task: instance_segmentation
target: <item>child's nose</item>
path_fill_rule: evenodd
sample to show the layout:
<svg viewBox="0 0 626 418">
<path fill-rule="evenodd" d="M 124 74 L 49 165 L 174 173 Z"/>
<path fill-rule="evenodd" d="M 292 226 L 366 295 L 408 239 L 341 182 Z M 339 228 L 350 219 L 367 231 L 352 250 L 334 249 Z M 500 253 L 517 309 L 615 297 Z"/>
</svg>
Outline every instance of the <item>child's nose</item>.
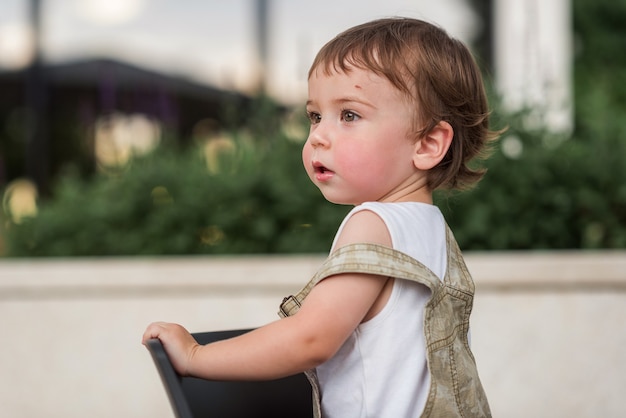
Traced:
<svg viewBox="0 0 626 418">
<path fill-rule="evenodd" d="M 318 126 L 314 131 L 310 133 L 309 139 L 310 143 L 313 148 L 324 147 L 328 147 L 330 144 L 328 133 L 321 127 L 323 126 Z"/>
</svg>

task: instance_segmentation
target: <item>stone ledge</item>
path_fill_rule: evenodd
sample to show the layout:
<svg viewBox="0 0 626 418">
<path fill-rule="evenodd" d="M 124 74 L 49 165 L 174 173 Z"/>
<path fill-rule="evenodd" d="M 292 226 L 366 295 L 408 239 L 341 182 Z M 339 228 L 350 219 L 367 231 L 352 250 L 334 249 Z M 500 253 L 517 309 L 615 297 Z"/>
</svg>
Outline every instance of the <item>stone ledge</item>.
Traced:
<svg viewBox="0 0 626 418">
<path fill-rule="evenodd" d="M 192 297 L 212 294 L 271 293 L 288 294 L 296 291 L 312 276 L 325 257 L 316 255 L 300 256 L 252 256 L 148 258 L 31 259 L 6 259 L 0 261 L 0 300 L 33 299 L 114 298 Z M 466 253 L 466 261 L 479 292 L 518 291 L 626 291 L 626 251 L 573 252 L 520 252 Z"/>
<path fill-rule="evenodd" d="M 546 251 L 544 252 L 520 252 L 472 253 L 466 256 L 466 262 L 477 286 L 477 291 L 527 291 L 626 291 L 626 251 Z"/>
</svg>

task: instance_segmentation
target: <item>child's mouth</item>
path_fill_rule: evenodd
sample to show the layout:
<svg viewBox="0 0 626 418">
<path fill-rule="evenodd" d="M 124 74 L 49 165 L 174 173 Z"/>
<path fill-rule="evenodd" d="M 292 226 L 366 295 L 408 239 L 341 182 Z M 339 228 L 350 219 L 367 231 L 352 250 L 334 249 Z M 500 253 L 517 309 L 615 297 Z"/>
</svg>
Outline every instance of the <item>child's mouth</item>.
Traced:
<svg viewBox="0 0 626 418">
<path fill-rule="evenodd" d="M 319 181 L 326 181 L 330 179 L 334 174 L 335 173 L 322 165 L 315 162 L 313 166 L 314 170 L 315 178 Z"/>
</svg>

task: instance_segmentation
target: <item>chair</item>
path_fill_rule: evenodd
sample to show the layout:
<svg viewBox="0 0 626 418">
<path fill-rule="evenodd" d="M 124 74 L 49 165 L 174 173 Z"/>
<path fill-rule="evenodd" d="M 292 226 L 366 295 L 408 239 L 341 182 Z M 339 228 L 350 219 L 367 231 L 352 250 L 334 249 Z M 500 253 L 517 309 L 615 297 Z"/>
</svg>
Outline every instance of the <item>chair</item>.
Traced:
<svg viewBox="0 0 626 418">
<path fill-rule="evenodd" d="M 152 356 L 168 396 L 171 405 L 177 418 L 251 418 L 255 417 L 288 418 L 312 417 L 312 402 L 310 385 L 304 373 L 276 380 L 247 382 L 235 381 L 212 381 L 189 377 L 181 377 L 175 371 L 159 339 L 152 339 L 147 342 L 147 347 Z M 191 334 L 201 345 L 239 335 L 251 330 L 232 330 Z"/>
</svg>

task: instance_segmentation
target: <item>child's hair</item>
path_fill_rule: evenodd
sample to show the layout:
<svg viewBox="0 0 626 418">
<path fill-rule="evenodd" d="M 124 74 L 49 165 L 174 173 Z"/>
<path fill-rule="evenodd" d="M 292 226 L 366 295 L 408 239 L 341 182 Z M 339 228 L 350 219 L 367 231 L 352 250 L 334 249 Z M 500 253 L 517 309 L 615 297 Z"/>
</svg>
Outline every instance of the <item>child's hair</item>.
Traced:
<svg viewBox="0 0 626 418">
<path fill-rule="evenodd" d="M 328 75 L 334 72 L 349 72 L 352 67 L 371 71 L 387 79 L 416 104 L 416 117 L 414 129 L 418 139 L 432 129 L 441 121 L 447 121 L 454 130 L 454 137 L 448 152 L 440 163 L 428 172 L 428 187 L 432 190 L 439 188 L 466 188 L 480 180 L 486 170 L 473 168 L 468 165 L 474 157 L 482 156 L 487 142 L 496 137 L 496 133 L 489 131 L 489 110 L 481 73 L 470 52 L 464 44 L 448 35 L 444 30 L 432 24 L 420 20 L 408 18 L 387 18 L 369 22 L 352 28 L 338 35 L 324 46 L 317 55 L 309 72 L 309 78 L 318 68 Z"/>
</svg>

